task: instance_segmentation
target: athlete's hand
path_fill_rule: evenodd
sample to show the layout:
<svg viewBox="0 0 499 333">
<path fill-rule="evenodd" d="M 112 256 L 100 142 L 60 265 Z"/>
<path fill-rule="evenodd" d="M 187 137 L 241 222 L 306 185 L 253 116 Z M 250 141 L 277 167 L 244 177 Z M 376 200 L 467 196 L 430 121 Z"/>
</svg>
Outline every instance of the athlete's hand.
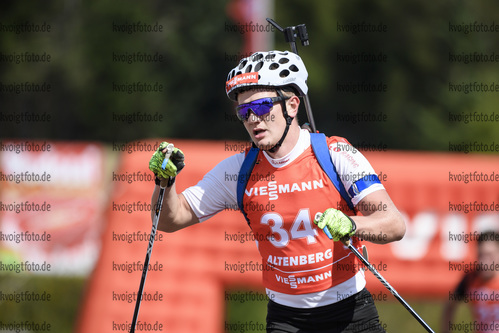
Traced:
<svg viewBox="0 0 499 333">
<path fill-rule="evenodd" d="M 320 229 L 324 229 L 324 227 L 327 227 L 332 236 L 334 241 L 338 241 L 345 237 L 349 237 L 354 235 L 356 230 L 356 225 L 354 221 L 349 217 L 342 212 L 333 208 L 329 208 L 320 215 L 319 213 L 315 216 L 314 222 Z"/>
<path fill-rule="evenodd" d="M 166 150 L 169 143 L 167 142 L 162 142 L 152 156 L 149 163 L 149 168 L 156 176 L 160 178 L 167 179 L 170 177 L 174 177 L 185 167 L 184 158 L 185 158 L 183 153 L 179 148 L 174 148 L 170 157 L 164 169 L 162 167 L 163 162 L 165 158 Z"/>
</svg>

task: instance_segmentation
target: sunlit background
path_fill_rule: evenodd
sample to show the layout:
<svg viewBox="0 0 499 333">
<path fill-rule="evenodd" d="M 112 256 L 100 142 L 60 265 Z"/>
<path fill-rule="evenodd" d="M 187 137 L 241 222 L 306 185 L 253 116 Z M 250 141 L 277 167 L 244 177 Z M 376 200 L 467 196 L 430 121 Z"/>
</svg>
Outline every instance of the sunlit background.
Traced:
<svg viewBox="0 0 499 333">
<path fill-rule="evenodd" d="M 462 238 L 465 233 L 499 228 L 499 155 L 499 22 L 497 1 L 465 2 L 443 1 L 286 1 L 243 0 L 221 1 L 93 1 L 1 1 L 0 14 L 0 330 L 13 331 L 20 322 L 28 321 L 55 332 L 91 332 L 128 331 L 142 270 L 126 271 L 127 264 L 144 260 L 151 226 L 148 210 L 154 183 L 146 165 L 157 143 L 167 138 L 186 153 L 186 168 L 178 178 L 179 190 L 194 184 L 220 160 L 240 151 L 248 135 L 233 116 L 233 103 L 226 97 L 224 87 L 227 74 L 241 58 L 259 50 L 290 50 L 282 34 L 264 20 L 269 16 L 283 27 L 306 24 L 310 46 L 296 45 L 308 69 L 309 94 L 317 128 L 326 134 L 345 137 L 368 157 L 376 171 L 386 174 L 385 187 L 406 218 L 408 231 L 404 241 L 386 246 L 368 245 L 370 261 L 387 266 L 380 271 L 436 332 L 440 330 L 442 306 L 465 271 L 457 263 L 475 261 L 475 244 Z M 233 272 L 226 264 L 260 260 L 254 243 L 233 240 L 250 232 L 241 213 L 226 210 L 205 223 L 174 234 L 159 233 L 150 262 L 164 267 L 148 273 L 146 292 L 163 296 L 143 303 L 139 318 L 157 324 L 156 331 L 178 332 L 260 331 L 248 322 L 265 324 L 266 307 L 259 272 Z M 388 332 L 422 332 L 422 328 L 368 271 L 368 289 L 380 296 L 375 302 Z M 458 318 L 470 319 L 468 306 L 462 306 Z M 303 107 L 299 116 L 301 123 L 307 118 Z M 477 202 L 468 212 L 464 205 Z"/>
</svg>

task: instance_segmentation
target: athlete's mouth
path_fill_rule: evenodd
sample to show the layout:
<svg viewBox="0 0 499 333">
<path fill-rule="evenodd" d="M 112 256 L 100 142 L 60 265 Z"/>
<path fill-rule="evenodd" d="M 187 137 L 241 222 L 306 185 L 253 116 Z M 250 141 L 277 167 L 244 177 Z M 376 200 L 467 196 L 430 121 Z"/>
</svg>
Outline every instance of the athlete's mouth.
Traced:
<svg viewBox="0 0 499 333">
<path fill-rule="evenodd" d="M 255 128 L 253 131 L 255 138 L 259 138 L 265 134 L 262 134 L 266 131 L 265 129 Z"/>
</svg>

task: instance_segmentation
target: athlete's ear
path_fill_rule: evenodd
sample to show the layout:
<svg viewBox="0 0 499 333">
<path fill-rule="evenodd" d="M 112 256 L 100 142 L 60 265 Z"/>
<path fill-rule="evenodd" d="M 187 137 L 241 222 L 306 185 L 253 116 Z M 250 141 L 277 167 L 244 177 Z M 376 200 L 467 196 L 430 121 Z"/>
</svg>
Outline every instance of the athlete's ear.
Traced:
<svg viewBox="0 0 499 333">
<path fill-rule="evenodd" d="M 292 117 L 293 118 L 295 118 L 298 112 L 300 103 L 300 99 L 295 95 L 294 95 L 286 101 L 286 107 L 288 115 Z"/>
</svg>

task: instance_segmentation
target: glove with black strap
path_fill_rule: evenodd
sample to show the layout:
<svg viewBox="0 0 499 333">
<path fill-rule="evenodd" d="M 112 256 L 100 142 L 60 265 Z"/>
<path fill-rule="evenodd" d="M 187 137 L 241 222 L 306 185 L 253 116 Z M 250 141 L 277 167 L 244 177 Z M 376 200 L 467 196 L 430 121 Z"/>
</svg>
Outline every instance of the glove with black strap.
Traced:
<svg viewBox="0 0 499 333">
<path fill-rule="evenodd" d="M 185 165 L 184 161 L 185 157 L 182 151 L 178 148 L 174 148 L 170 157 L 164 168 L 162 166 L 165 159 L 166 149 L 169 144 L 168 142 L 162 142 L 157 149 L 153 154 L 149 162 L 149 168 L 156 176 L 156 183 L 158 186 L 162 179 L 168 179 L 168 187 L 174 184 L 175 178 L 184 167 Z"/>
<path fill-rule="evenodd" d="M 327 227 L 334 241 L 338 241 L 346 237 L 350 237 L 354 235 L 356 231 L 356 225 L 354 221 L 348 216 L 339 210 L 333 208 L 329 208 L 321 214 L 319 213 L 315 215 L 314 223 L 321 229 Z"/>
</svg>

